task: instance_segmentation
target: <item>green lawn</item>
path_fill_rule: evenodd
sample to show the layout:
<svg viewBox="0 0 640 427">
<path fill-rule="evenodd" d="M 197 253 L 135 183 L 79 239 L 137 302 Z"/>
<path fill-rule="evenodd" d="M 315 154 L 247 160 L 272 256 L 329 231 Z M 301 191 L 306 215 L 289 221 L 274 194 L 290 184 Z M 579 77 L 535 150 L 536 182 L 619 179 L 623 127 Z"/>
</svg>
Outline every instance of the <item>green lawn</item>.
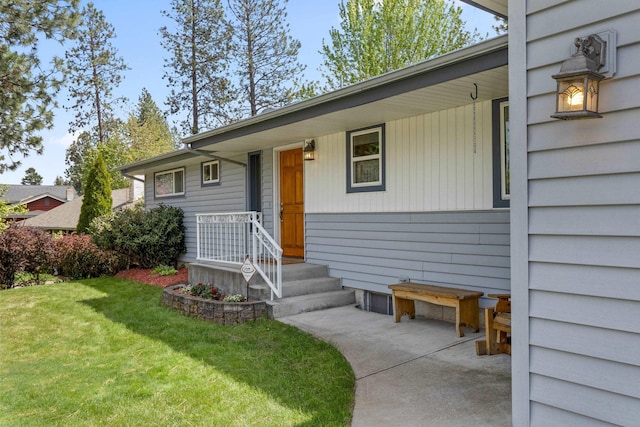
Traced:
<svg viewBox="0 0 640 427">
<path fill-rule="evenodd" d="M 239 326 L 221 326 L 182 316 L 159 305 L 161 288 L 115 278 L 96 279 L 1 291 L 0 297 L 0 425 L 40 426 L 47 425 L 101 425 L 287 426 L 337 426 L 349 424 L 354 396 L 354 376 L 351 367 L 336 349 L 294 328 L 275 321 L 263 320 Z"/>
</svg>

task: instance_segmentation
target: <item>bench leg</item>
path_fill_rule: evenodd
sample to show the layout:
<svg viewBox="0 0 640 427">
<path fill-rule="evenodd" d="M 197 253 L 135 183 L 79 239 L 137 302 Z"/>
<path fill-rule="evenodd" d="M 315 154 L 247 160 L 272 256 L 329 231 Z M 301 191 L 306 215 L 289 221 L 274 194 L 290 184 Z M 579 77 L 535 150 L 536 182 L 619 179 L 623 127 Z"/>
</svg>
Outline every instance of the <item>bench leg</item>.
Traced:
<svg viewBox="0 0 640 427">
<path fill-rule="evenodd" d="M 479 332 L 479 316 L 478 299 L 466 299 L 464 300 L 458 300 L 456 308 L 456 332 L 458 337 L 464 337 L 464 333 L 467 326 L 471 328 L 473 332 Z"/>
<path fill-rule="evenodd" d="M 415 305 L 413 300 L 404 299 L 402 298 L 397 298 L 394 294 L 393 298 L 394 302 L 394 309 L 395 321 L 397 324 L 400 320 L 403 314 L 408 314 L 410 319 L 415 319 Z"/>
<path fill-rule="evenodd" d="M 486 346 L 487 351 L 486 354 L 490 355 L 498 353 L 497 342 L 497 331 L 493 327 L 493 316 L 494 312 L 493 308 L 485 308 L 485 324 Z"/>
</svg>

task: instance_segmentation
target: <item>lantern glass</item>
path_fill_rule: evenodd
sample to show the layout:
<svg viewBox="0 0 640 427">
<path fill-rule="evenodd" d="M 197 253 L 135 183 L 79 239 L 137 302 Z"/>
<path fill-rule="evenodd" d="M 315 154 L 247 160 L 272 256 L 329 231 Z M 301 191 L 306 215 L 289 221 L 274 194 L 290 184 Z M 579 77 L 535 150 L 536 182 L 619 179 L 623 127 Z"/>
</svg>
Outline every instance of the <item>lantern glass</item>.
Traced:
<svg viewBox="0 0 640 427">
<path fill-rule="evenodd" d="M 577 78 L 579 79 L 573 79 L 562 81 L 558 81 L 558 94 L 557 98 L 558 100 L 557 111 L 559 112 L 580 111 L 584 109 L 585 79 Z"/>
<path fill-rule="evenodd" d="M 316 152 L 312 151 L 304 151 L 304 160 L 310 161 L 308 160 L 314 160 L 315 158 L 314 153 Z"/>
</svg>

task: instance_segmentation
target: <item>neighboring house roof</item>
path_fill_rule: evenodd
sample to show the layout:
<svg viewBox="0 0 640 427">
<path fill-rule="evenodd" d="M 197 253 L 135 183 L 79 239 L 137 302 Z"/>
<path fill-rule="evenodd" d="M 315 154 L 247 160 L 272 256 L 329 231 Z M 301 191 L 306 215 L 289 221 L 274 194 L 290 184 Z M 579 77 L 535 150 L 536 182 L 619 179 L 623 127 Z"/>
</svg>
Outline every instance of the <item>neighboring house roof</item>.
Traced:
<svg viewBox="0 0 640 427">
<path fill-rule="evenodd" d="M 124 174 L 144 173 L 155 167 L 179 162 L 199 154 L 189 150 L 195 150 L 224 157 L 299 142 L 309 138 L 366 127 L 374 123 L 380 123 L 468 104 L 472 101 L 470 95 L 474 90 L 474 83 L 478 85 L 478 102 L 508 96 L 508 59 L 507 36 L 501 36 L 352 85 L 344 88 L 258 115 L 184 139 L 185 149 L 119 167 Z"/>
<path fill-rule="evenodd" d="M 77 226 L 82 205 L 83 197 L 78 197 L 72 201 L 59 206 L 49 211 L 43 213 L 35 217 L 24 220 L 22 224 L 26 226 L 32 226 L 42 228 L 49 230 L 55 230 L 74 231 Z M 111 208 L 116 209 L 130 205 L 136 202 L 129 202 L 129 188 L 113 190 L 112 195 L 113 203 Z"/>
<path fill-rule="evenodd" d="M 20 203 L 26 204 L 47 196 L 58 200 L 64 202 L 68 201 L 68 195 L 70 200 L 78 197 L 76 190 L 72 187 L 64 185 L 8 185 L 6 190 L 2 198 L 11 204 Z M 69 195 L 67 192 L 69 189 Z"/>
</svg>

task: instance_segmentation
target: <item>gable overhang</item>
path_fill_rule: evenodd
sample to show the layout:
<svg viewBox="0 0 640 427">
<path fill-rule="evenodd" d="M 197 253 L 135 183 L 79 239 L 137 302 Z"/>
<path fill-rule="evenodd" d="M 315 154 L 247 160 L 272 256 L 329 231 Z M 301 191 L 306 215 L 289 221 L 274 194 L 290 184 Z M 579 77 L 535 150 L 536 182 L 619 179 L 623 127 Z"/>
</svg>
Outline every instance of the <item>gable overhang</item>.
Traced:
<svg viewBox="0 0 640 427">
<path fill-rule="evenodd" d="M 500 17 L 504 19 L 508 19 L 508 0 L 460 0 L 463 2 L 487 12 L 495 15 Z"/>
<path fill-rule="evenodd" d="M 474 83 L 478 86 L 477 101 L 493 99 L 508 96 L 508 59 L 507 36 L 502 36 L 393 72 L 329 93 L 262 114 L 216 129 L 183 139 L 188 148 L 229 156 L 299 142 L 306 139 L 364 127 L 375 124 L 442 110 L 472 103 L 471 95 L 475 92 Z"/>
</svg>

